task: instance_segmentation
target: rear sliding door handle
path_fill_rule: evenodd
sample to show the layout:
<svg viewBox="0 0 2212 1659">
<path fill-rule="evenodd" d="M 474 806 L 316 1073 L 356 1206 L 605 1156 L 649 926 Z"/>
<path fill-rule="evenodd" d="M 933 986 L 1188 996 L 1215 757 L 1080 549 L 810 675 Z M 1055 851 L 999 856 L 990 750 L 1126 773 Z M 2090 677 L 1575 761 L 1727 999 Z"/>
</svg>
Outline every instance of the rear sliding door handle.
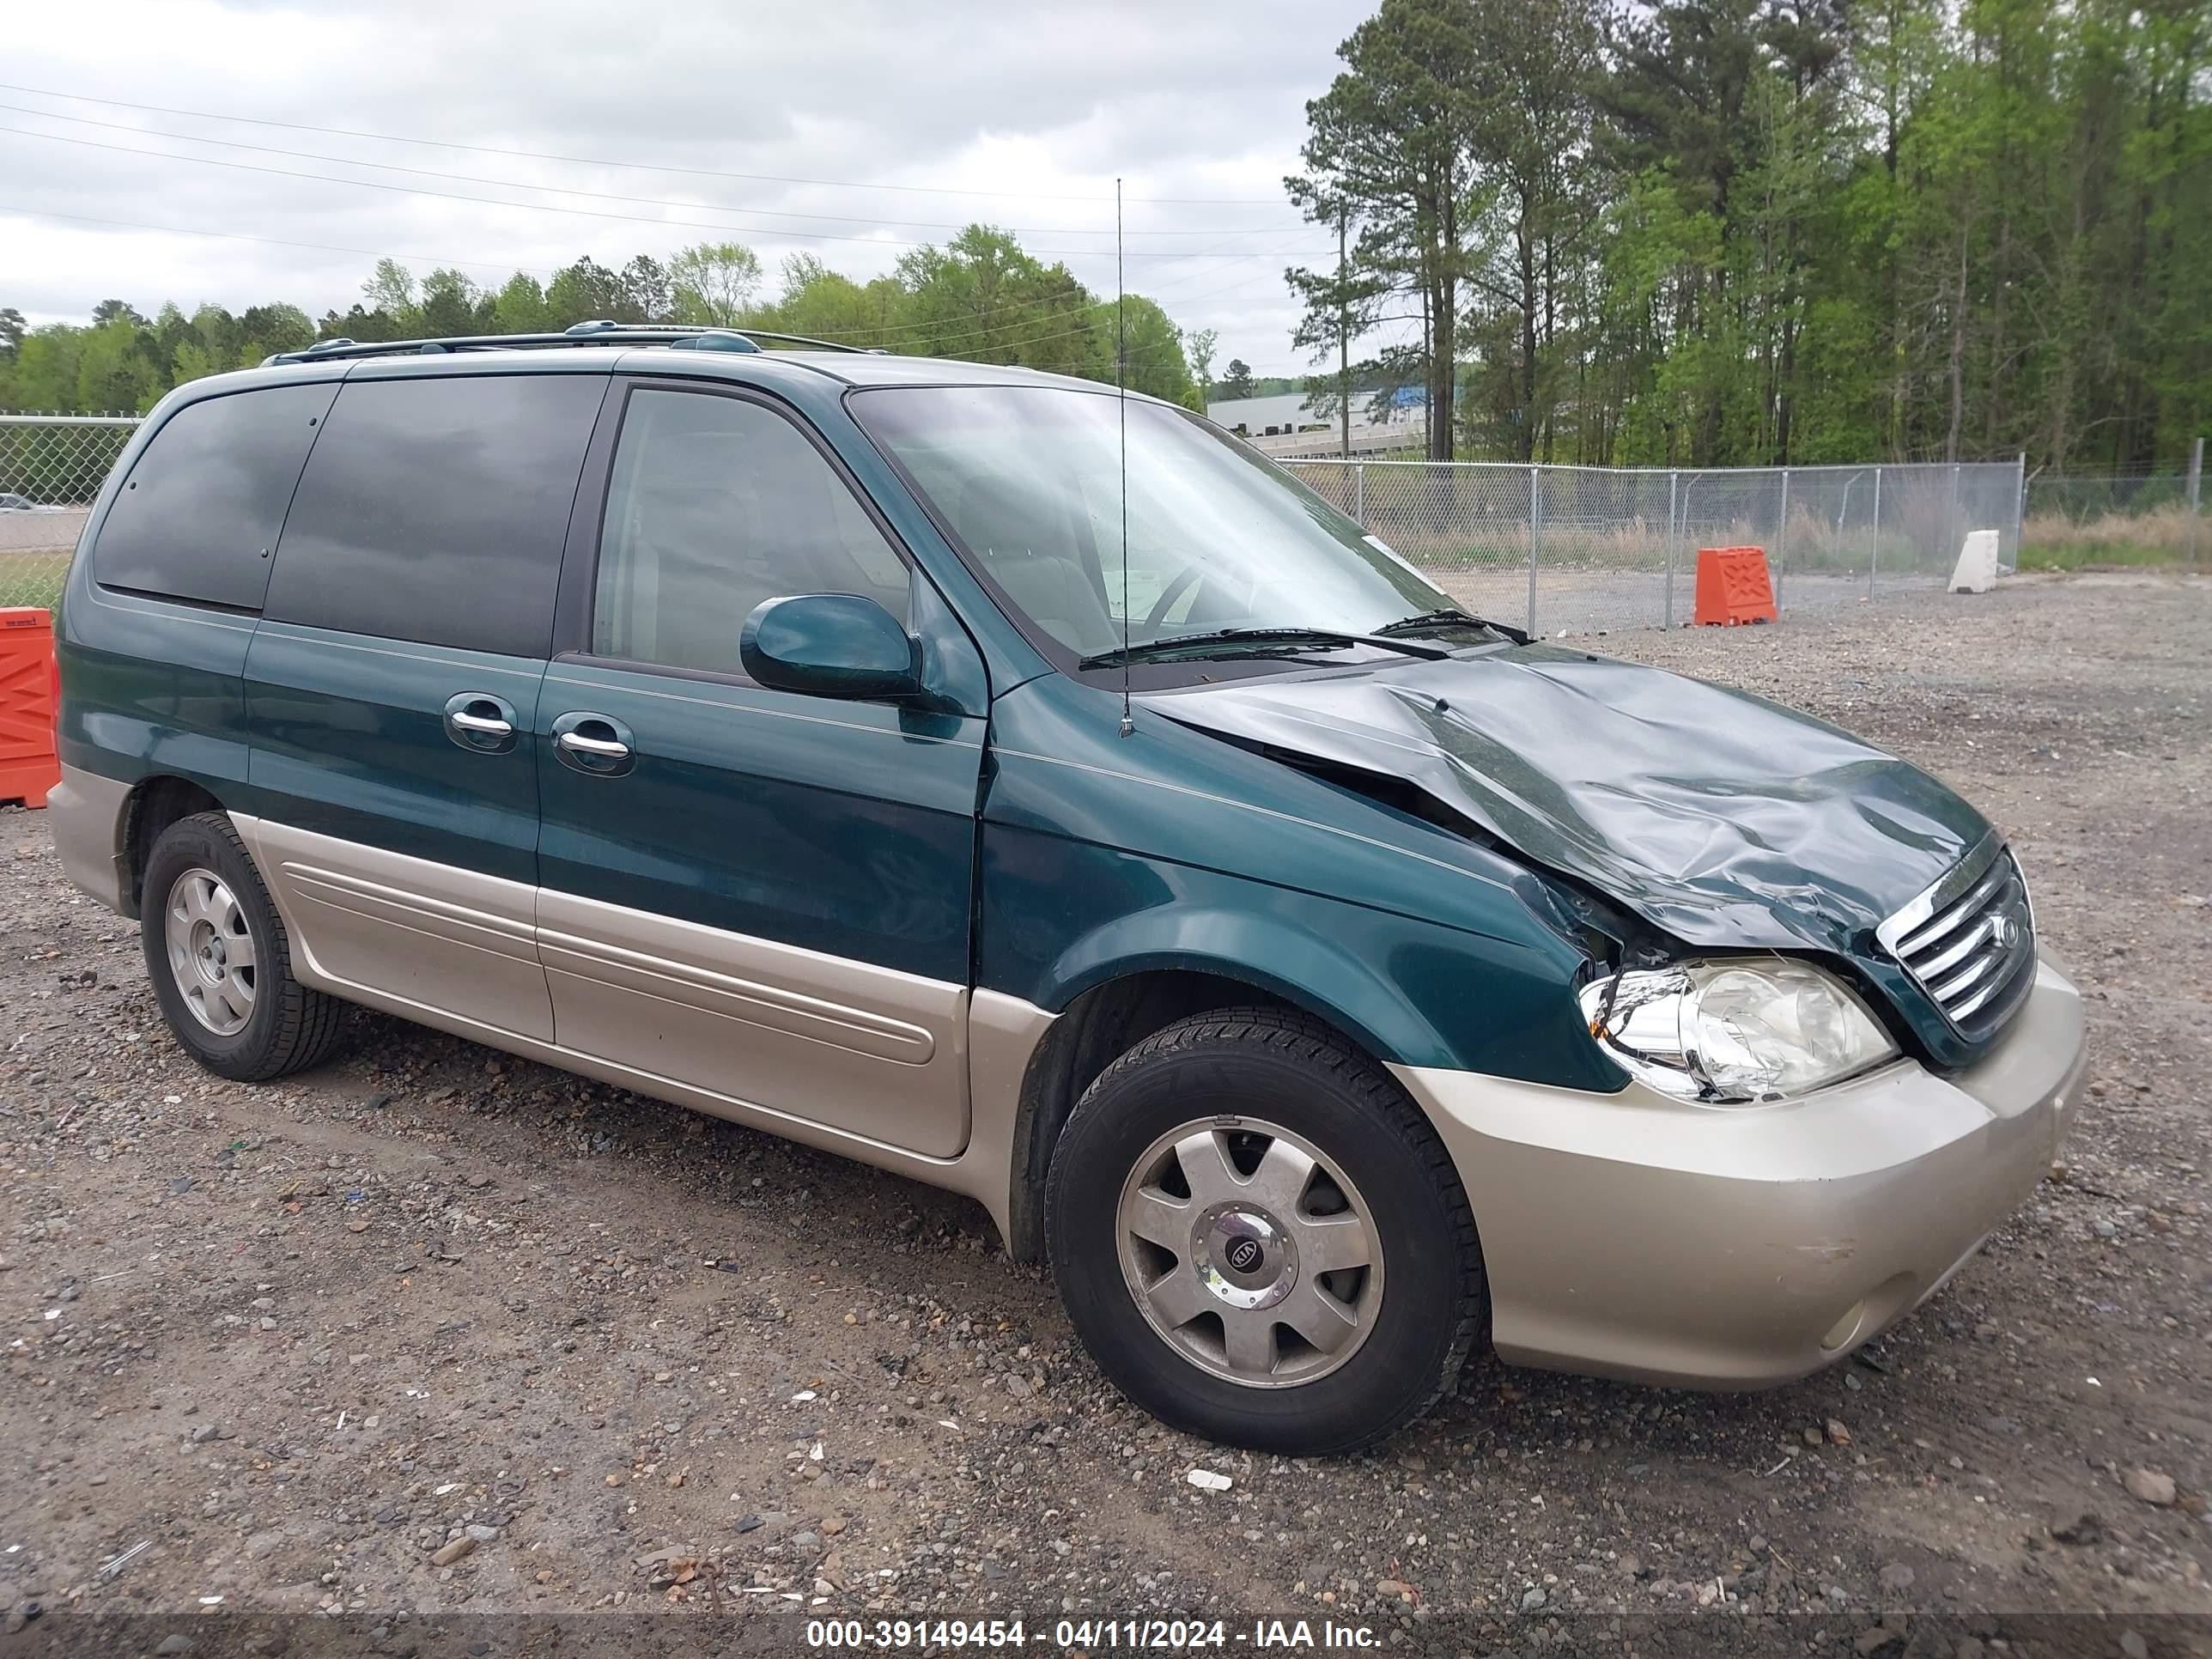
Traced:
<svg viewBox="0 0 2212 1659">
<path fill-rule="evenodd" d="M 604 759 L 618 760 L 627 758 L 630 752 L 629 745 L 617 739 L 593 738 L 575 731 L 561 733 L 557 741 L 562 748 L 571 752 Z"/>
<path fill-rule="evenodd" d="M 634 763 L 632 733 L 627 726 L 611 717 L 586 711 L 575 711 L 561 715 L 552 722 L 550 730 L 557 757 L 573 769 L 595 775 L 621 775 L 629 771 Z"/>
</svg>

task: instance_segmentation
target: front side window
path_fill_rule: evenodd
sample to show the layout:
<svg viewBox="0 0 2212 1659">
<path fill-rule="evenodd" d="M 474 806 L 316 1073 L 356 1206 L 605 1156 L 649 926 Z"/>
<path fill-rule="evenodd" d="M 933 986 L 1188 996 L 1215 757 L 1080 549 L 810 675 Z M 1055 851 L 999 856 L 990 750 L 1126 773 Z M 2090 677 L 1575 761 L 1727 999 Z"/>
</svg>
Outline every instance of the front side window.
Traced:
<svg viewBox="0 0 2212 1659">
<path fill-rule="evenodd" d="M 1455 605 L 1453 600 L 1327 502 L 1252 452 L 1178 411 L 1158 404 L 1050 386 L 874 387 L 851 398 L 856 418 L 900 465 L 1003 595 L 1066 653 L 1081 659 L 1134 646 L 1229 630 L 1305 629 L 1363 635 Z"/>
<path fill-rule="evenodd" d="M 769 599 L 816 592 L 857 593 L 876 599 L 902 621 L 908 615 L 908 568 L 823 455 L 790 421 L 754 401 L 710 393 L 641 389 L 630 395 L 610 479 L 596 577 L 591 649 L 596 656 L 738 675 L 740 632 L 750 611 Z"/>
</svg>

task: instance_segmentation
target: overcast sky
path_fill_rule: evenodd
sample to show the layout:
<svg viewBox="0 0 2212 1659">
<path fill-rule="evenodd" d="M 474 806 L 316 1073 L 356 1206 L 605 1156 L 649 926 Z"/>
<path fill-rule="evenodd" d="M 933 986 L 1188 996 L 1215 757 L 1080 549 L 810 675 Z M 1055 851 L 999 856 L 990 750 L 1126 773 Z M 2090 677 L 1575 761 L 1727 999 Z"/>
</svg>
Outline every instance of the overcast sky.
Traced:
<svg viewBox="0 0 2212 1659">
<path fill-rule="evenodd" d="M 122 297 L 141 309 L 289 301 L 316 316 L 351 303 L 378 254 L 425 270 L 448 263 L 494 288 L 517 267 L 546 276 L 582 253 L 611 265 L 708 239 L 746 241 L 771 270 L 801 248 L 859 277 L 881 274 L 903 250 L 979 218 L 1016 229 L 1025 247 L 1066 261 L 1094 291 L 1113 292 L 1113 179 L 1125 179 L 1128 289 L 1154 296 L 1182 325 L 1219 331 L 1218 367 L 1239 356 L 1261 374 L 1298 370 L 1283 266 L 1334 259 L 1333 237 L 1302 222 L 1280 190 L 1304 136 L 1304 107 L 1340 67 L 1334 52 L 1372 0 L 1278 0 L 1266 7 L 1129 0 L 1079 8 L 956 0 L 840 0 L 730 5 L 697 0 L 396 0 L 287 6 L 250 0 L 31 0 L 11 9 L 0 87 L 0 295 L 35 322 L 82 319 L 100 299 Z"/>
</svg>

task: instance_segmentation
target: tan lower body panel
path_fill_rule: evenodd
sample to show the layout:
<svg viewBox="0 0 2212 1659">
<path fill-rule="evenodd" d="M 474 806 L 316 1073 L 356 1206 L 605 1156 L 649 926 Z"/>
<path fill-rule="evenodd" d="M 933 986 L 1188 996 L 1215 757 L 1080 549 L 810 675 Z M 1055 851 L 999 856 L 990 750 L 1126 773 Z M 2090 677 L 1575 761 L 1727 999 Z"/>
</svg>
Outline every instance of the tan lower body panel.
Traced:
<svg viewBox="0 0 2212 1659">
<path fill-rule="evenodd" d="M 234 813 L 233 820 L 252 851 L 292 936 L 295 970 L 301 979 L 351 996 L 371 988 L 414 1005 L 447 1009 L 479 1026 L 543 1042 L 554 1038 L 553 1008 L 534 939 L 535 887 Z"/>
<path fill-rule="evenodd" d="M 131 791 L 131 785 L 64 764 L 60 782 L 48 793 L 47 817 L 64 872 L 78 888 L 110 909 L 125 913 L 129 908 L 120 855 L 123 813 Z"/>
<path fill-rule="evenodd" d="M 969 988 L 549 890 L 539 890 L 538 947 L 550 983 L 560 1045 L 745 1102 L 785 1116 L 799 1116 L 938 1159 L 955 1156 L 969 1140 L 969 1075 L 964 1038 Z"/>
<path fill-rule="evenodd" d="M 1442 1069 L 1392 1066 L 1444 1139 L 1474 1211 L 1490 1283 L 1494 1346 L 1507 1361 L 1671 1384 L 1742 1389 L 1788 1382 L 1844 1356 L 1929 1297 L 2039 1182 L 2066 1127 L 2082 1060 L 2083 1017 L 2078 992 L 2049 964 L 1996 1050 L 1964 1073 L 1939 1079 L 1909 1060 L 1777 1106 L 1732 1110 L 1691 1107 L 1634 1084 L 1617 1095 L 1590 1094 Z"/>
<path fill-rule="evenodd" d="M 1024 1077 L 1055 1016 L 1020 999 L 935 981 L 467 872 L 233 814 L 293 938 L 295 971 L 303 983 L 435 1029 L 842 1155 L 978 1199 L 1009 1238 L 1012 1160 Z"/>
</svg>

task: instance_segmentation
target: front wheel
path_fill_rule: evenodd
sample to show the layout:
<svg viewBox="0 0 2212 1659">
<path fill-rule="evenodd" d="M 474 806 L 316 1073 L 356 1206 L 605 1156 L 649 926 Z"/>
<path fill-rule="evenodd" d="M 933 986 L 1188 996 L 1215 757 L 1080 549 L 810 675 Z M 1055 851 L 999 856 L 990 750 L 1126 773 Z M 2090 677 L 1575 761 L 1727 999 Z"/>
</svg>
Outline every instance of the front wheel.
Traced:
<svg viewBox="0 0 2212 1659">
<path fill-rule="evenodd" d="M 1347 1452 L 1390 1436 L 1449 1392 L 1486 1320 L 1486 1300 L 1474 1220 L 1447 1154 L 1431 1126 L 1387 1074 L 1322 1026 L 1271 1009 L 1202 1014 L 1152 1036 L 1107 1068 L 1085 1093 L 1055 1148 L 1046 1190 L 1048 1236 L 1058 1287 L 1078 1332 L 1108 1376 L 1134 1401 L 1170 1425 L 1219 1440 L 1291 1455 Z"/>
</svg>

